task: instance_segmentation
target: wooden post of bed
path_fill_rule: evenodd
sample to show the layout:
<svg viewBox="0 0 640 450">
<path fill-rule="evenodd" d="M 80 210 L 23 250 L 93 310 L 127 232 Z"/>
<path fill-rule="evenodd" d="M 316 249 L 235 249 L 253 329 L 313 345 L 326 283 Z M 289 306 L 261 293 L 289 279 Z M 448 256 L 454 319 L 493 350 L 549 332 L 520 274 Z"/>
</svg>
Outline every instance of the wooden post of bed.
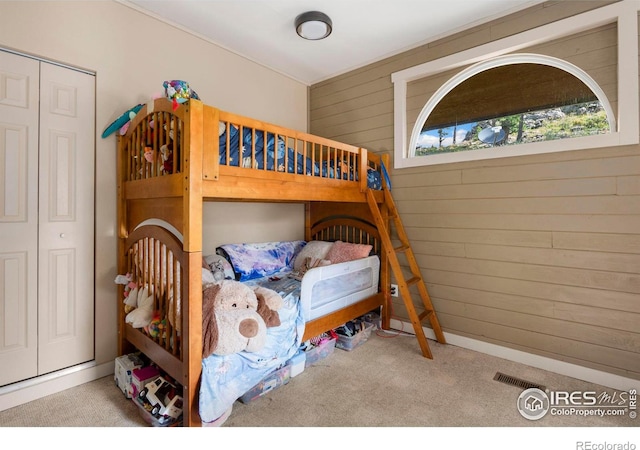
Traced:
<svg viewBox="0 0 640 450">
<path fill-rule="evenodd" d="M 201 420 L 198 411 L 198 389 L 201 372 L 202 350 L 202 212 L 203 208 L 202 185 L 203 163 L 202 158 L 203 136 L 210 136 L 211 129 L 205 132 L 204 127 L 212 124 L 209 122 L 205 125 L 203 118 L 203 104 L 199 102 L 190 102 L 186 106 L 189 110 L 185 117 L 185 134 L 184 149 L 182 153 L 183 163 L 183 249 L 188 255 L 188 270 L 186 278 L 188 282 L 188 294 L 183 306 L 183 353 L 184 377 L 182 381 L 184 394 L 184 404 L 183 421 L 185 426 L 201 426 Z M 191 157 L 198 154 L 199 158 Z"/>
<path fill-rule="evenodd" d="M 390 329 L 391 309 L 390 307 L 392 302 L 390 289 L 391 279 L 391 273 L 389 261 L 386 252 L 381 249 L 380 254 L 381 263 L 380 280 L 380 287 L 385 296 L 385 304 L 381 316 L 381 328 L 386 330 Z M 387 228 L 389 227 L 389 211 L 387 205 L 383 204 L 381 208 L 381 213 Z M 382 165 L 386 168 L 388 168 L 390 164 L 390 155 L 385 153 L 380 155 Z M 383 175 L 383 183 L 386 183 Z M 390 185 L 386 187 L 390 189 Z M 379 169 L 382 173 L 382 168 Z"/>
<path fill-rule="evenodd" d="M 117 200 L 118 204 L 117 213 L 117 236 L 118 274 L 124 274 L 126 270 L 125 241 L 128 236 L 126 209 L 126 201 L 124 191 L 124 185 L 126 177 L 123 165 L 125 161 L 120 156 L 122 152 L 122 137 L 118 134 L 117 141 L 117 151 L 116 155 L 118 180 L 117 178 Z M 118 344 L 117 349 L 118 355 L 123 355 L 133 351 L 133 346 L 126 340 L 123 326 L 125 322 L 125 313 L 120 301 L 117 314 L 118 332 Z M 117 295 L 119 300 L 124 298 L 124 286 L 118 284 L 117 289 Z"/>
<path fill-rule="evenodd" d="M 203 149 L 202 176 L 203 180 L 219 180 L 219 173 L 220 169 L 219 156 L 218 126 L 221 112 L 217 109 L 204 104 L 203 118 L 204 122 L 203 137 Z"/>
</svg>

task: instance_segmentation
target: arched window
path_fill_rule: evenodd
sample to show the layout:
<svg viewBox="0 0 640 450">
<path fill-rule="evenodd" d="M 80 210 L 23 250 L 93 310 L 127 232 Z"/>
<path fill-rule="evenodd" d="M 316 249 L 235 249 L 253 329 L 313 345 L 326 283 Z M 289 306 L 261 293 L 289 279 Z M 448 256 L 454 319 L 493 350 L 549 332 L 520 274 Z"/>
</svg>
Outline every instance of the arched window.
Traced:
<svg viewBox="0 0 640 450">
<path fill-rule="evenodd" d="M 565 61 L 547 56 L 534 54 L 512 54 L 491 59 L 471 66 L 450 79 L 429 100 L 419 115 L 412 132 L 409 150 L 409 157 L 492 148 L 497 151 L 506 146 L 608 133 L 615 128 L 615 117 L 605 94 L 591 77 L 579 68 Z"/>
<path fill-rule="evenodd" d="M 400 168 L 526 155 L 638 144 L 640 140 L 640 99 L 638 81 L 638 3 L 619 2 L 480 45 L 408 68 L 392 74 L 394 89 L 394 168 Z"/>
</svg>

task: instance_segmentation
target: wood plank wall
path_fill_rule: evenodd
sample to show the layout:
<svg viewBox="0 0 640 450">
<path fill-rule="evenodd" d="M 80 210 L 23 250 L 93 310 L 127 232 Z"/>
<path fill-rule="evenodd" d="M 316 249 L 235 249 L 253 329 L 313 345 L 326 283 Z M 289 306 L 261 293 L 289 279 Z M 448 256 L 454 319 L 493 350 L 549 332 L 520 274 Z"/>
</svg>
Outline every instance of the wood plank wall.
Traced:
<svg viewBox="0 0 640 450">
<path fill-rule="evenodd" d="M 634 379 L 640 378 L 640 146 L 626 146 L 391 170 L 393 192 L 444 331 Z M 440 57 L 611 3 L 594 1 L 561 1 L 542 4 L 386 59 L 310 87 L 310 132 L 393 155 L 393 96 L 392 73 Z M 573 38 L 529 49 L 548 53 L 591 68 L 587 72 L 602 85 L 616 111 L 615 60 L 615 26 L 606 26 Z M 425 90 L 409 101 L 408 111 L 416 116 L 430 95 Z M 398 319 L 407 319 L 402 302 L 396 299 L 393 314 Z"/>
</svg>

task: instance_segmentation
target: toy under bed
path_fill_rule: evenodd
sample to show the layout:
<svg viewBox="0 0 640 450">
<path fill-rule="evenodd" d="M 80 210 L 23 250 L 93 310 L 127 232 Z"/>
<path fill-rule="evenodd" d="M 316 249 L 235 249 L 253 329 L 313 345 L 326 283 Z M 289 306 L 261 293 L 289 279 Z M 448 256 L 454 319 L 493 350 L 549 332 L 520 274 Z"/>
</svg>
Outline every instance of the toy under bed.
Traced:
<svg viewBox="0 0 640 450">
<path fill-rule="evenodd" d="M 284 305 L 279 311 L 281 326 L 267 329 L 267 343 L 261 351 L 252 353 L 244 351 L 226 356 L 212 355 L 202 360 L 202 375 L 199 400 L 199 410 L 202 421 L 206 423 L 216 420 L 232 407 L 234 402 L 272 372 L 284 365 L 293 357 L 301 345 L 306 323 L 312 320 L 352 304 L 377 292 L 378 288 L 380 261 L 376 255 L 365 258 L 309 269 L 300 282 L 290 276 L 292 267 L 285 267 L 282 271 L 260 278 L 244 281 L 249 285 L 266 287 L 277 292 L 282 296 Z"/>
</svg>

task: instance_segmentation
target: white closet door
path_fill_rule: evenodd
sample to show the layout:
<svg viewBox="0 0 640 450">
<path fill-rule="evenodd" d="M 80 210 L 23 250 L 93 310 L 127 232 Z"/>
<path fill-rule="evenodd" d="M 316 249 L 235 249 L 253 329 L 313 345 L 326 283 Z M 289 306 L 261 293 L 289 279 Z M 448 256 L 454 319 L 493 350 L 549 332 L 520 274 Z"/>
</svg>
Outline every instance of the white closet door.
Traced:
<svg viewBox="0 0 640 450">
<path fill-rule="evenodd" d="M 40 94 L 40 124 L 39 255 L 39 294 L 38 298 L 39 342 L 38 373 L 43 374 L 94 359 L 94 152 L 95 126 L 94 113 L 95 77 L 41 61 Z"/>
<path fill-rule="evenodd" d="M 39 63 L 35 60 L 0 51 L 0 386 L 37 375 L 37 349 L 38 219 L 38 105 L 39 101 L 38 82 Z"/>
</svg>

